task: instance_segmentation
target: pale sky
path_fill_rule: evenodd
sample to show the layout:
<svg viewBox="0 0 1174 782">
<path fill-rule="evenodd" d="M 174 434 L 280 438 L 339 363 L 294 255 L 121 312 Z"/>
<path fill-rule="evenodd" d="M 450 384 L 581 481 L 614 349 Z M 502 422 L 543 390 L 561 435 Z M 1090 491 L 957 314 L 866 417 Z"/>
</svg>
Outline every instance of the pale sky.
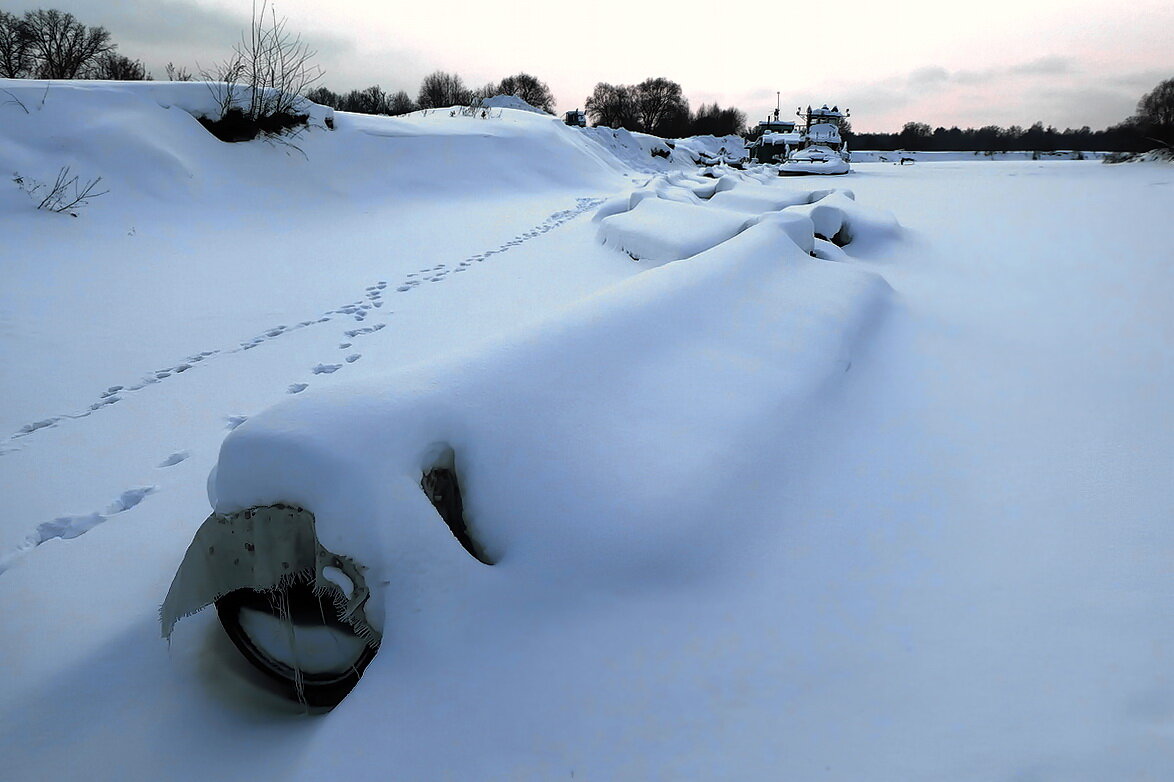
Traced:
<svg viewBox="0 0 1174 782">
<path fill-rule="evenodd" d="M 414 97 L 423 76 L 437 69 L 458 73 L 471 88 L 523 70 L 550 84 L 560 111 L 580 107 L 598 81 L 631 84 L 659 75 L 680 83 L 693 108 L 712 101 L 742 109 L 753 123 L 775 107 L 777 90 L 786 115 L 800 105 L 828 103 L 850 108 L 856 131 L 897 131 L 908 120 L 935 126 L 1028 125 L 1038 120 L 1059 127 L 1102 129 L 1131 115 L 1140 96 L 1174 74 L 1174 0 L 985 0 L 961 10 L 941 2 L 832 2 L 813 14 L 795 10 L 811 4 L 751 2 L 714 3 L 616 0 L 564 3 L 529 0 L 501 3 L 467 1 L 276 0 L 276 11 L 319 52 L 317 61 L 327 72 L 321 84 L 339 92 L 376 84 L 389 92 L 404 89 Z M 158 79 L 169 59 L 192 70 L 225 58 L 248 20 L 252 0 L 47 0 L 41 3 L 0 1 L 6 11 L 51 6 L 74 13 L 84 23 L 108 27 L 123 54 L 143 60 Z"/>
</svg>

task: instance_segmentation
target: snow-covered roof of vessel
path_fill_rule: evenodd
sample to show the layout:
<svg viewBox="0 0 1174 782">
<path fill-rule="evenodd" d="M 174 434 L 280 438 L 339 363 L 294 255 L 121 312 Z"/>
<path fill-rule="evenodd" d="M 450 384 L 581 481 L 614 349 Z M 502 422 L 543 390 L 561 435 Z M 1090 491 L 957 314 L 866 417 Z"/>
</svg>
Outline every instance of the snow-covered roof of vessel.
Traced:
<svg viewBox="0 0 1174 782">
<path fill-rule="evenodd" d="M 787 133 L 764 133 L 761 139 L 763 144 L 783 144 L 785 143 L 794 145 L 802 142 L 804 135 L 800 132 L 791 132 Z"/>
<path fill-rule="evenodd" d="M 814 142 L 830 142 L 835 143 L 840 141 L 841 139 L 838 127 L 829 123 L 818 123 L 811 126 L 807 133 L 807 137 Z"/>
</svg>

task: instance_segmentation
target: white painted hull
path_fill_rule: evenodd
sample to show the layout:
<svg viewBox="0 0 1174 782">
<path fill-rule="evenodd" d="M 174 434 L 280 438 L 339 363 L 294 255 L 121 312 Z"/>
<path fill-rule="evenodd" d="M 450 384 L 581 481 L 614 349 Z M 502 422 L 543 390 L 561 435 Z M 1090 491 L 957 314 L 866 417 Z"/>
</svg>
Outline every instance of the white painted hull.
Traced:
<svg viewBox="0 0 1174 782">
<path fill-rule="evenodd" d="M 816 145 L 794 153 L 780 165 L 779 175 L 837 175 L 849 173 L 851 169 L 849 163 L 837 152 L 827 147 Z"/>
</svg>

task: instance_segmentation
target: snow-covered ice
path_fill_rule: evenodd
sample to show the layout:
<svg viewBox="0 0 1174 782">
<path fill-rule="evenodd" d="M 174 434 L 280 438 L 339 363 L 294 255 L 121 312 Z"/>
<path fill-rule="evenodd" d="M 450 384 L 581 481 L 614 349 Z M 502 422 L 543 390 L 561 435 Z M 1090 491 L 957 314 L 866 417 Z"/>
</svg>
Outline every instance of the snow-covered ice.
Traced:
<svg viewBox="0 0 1174 782">
<path fill-rule="evenodd" d="M 0 525 L 1 778 L 10 779 L 600 779 L 1061 780 L 1160 779 L 1174 764 L 1174 627 L 1168 608 L 1174 550 L 1174 313 L 1174 168 L 1159 164 L 922 158 L 912 167 L 865 161 L 832 182 L 717 164 L 740 151 L 732 139 L 664 140 L 614 130 L 569 128 L 553 117 L 501 107 L 485 117 L 433 112 L 392 119 L 338 113 L 293 143 L 220 144 L 195 122 L 201 86 L 3 82 L 29 109 L 0 105 L 0 168 L 44 181 L 65 165 L 111 190 L 72 217 L 42 212 L 15 186 L 0 189 L 0 466 L 6 511 Z M 310 718 L 257 688 L 209 609 L 179 623 L 169 645 L 159 639 L 158 607 L 194 532 L 209 512 L 279 501 L 312 507 L 325 543 L 370 565 L 385 641 L 359 685 L 334 712 Z M 453 449 L 472 529 L 495 556 L 487 567 L 461 549 L 419 488 L 420 472 L 442 448 Z"/>
</svg>

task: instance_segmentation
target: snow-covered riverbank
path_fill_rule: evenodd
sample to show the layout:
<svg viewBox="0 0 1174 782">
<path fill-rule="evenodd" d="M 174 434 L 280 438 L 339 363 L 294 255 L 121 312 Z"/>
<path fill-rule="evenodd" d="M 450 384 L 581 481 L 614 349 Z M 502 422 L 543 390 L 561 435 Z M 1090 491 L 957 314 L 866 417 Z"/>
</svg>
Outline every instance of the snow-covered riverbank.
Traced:
<svg viewBox="0 0 1174 782">
<path fill-rule="evenodd" d="M 50 91 L 41 116 L 0 105 L 0 164 L 43 181 L 65 164 L 111 189 L 74 218 L 42 212 L 15 186 L 0 190 L 2 434 L 0 476 L 7 502 L 0 537 L 8 568 L 0 577 L 6 680 L 0 687 L 0 741 L 6 778 L 699 779 L 1143 779 L 1171 766 L 1173 627 L 1166 617 L 1174 539 L 1174 425 L 1171 421 L 1174 169 L 1149 163 L 1117 168 L 1089 162 L 860 163 L 844 178 L 789 180 L 715 168 L 713 180 L 632 143 L 622 151 L 537 114 L 391 119 L 344 115 L 288 146 L 218 143 L 186 115 L 126 87 L 74 95 Z M 422 498 L 386 510 L 402 534 L 388 550 L 385 645 L 352 695 L 330 714 L 308 719 L 251 687 L 209 610 L 179 624 L 170 646 L 160 640 L 156 611 L 193 532 L 209 511 L 205 480 L 231 427 L 239 444 L 270 431 L 303 431 L 325 443 L 335 465 L 353 456 L 358 491 L 396 491 L 398 431 L 390 411 L 421 441 L 434 434 L 470 448 L 469 501 L 504 559 L 488 569 L 462 552 Z M 814 239 L 839 213 L 857 221 L 844 248 Z M 815 190 L 851 188 L 855 201 Z"/>
</svg>

